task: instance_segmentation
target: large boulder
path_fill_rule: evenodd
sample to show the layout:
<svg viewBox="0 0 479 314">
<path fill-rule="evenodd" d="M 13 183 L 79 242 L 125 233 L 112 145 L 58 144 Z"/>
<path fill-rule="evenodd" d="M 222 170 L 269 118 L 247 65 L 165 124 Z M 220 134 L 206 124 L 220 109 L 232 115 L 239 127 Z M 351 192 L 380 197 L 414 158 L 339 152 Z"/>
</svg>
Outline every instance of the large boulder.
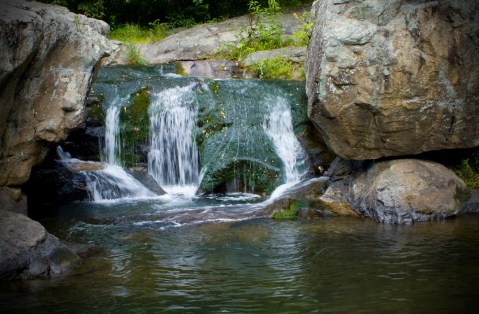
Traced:
<svg viewBox="0 0 479 314">
<path fill-rule="evenodd" d="M 415 154 L 433 150 L 475 147 L 479 145 L 479 125 L 476 120 L 479 113 L 479 59 L 477 53 L 479 46 L 479 2 L 475 0 L 407 1 L 403 0 L 385 1 L 374 0 L 352 1 L 318 0 L 313 5 L 315 24 L 307 54 L 306 70 L 310 117 L 334 152 L 345 159 L 374 159 L 382 157 Z"/>
<path fill-rule="evenodd" d="M 32 166 L 40 162 L 45 156 L 52 145 L 65 139 L 71 130 L 79 126 L 85 119 L 85 99 L 94 74 L 94 70 L 99 60 L 110 52 L 111 47 L 105 35 L 110 31 L 108 25 L 103 22 L 72 13 L 63 7 L 19 0 L 3 0 L 0 4 L 0 171 L 0 185 L 16 189 L 28 180 Z"/>
<path fill-rule="evenodd" d="M 456 215 L 466 206 L 470 195 L 463 180 L 458 177 L 453 171 L 436 162 L 414 159 L 400 159 L 387 161 L 369 163 L 355 169 L 351 163 L 345 162 L 349 169 L 344 172 L 345 177 L 341 178 L 336 177 L 326 191 L 319 200 L 325 208 L 351 208 L 360 215 L 384 223 L 409 224 L 416 222 L 421 222 L 439 220 Z"/>
<path fill-rule="evenodd" d="M 43 277 L 60 274 L 73 269 L 81 263 L 81 259 L 70 249 L 63 244 L 54 236 L 49 234 L 41 224 L 21 214 L 3 211 L 0 207 L 0 280 L 16 278 L 21 278 L 26 279 L 38 277 Z"/>
</svg>

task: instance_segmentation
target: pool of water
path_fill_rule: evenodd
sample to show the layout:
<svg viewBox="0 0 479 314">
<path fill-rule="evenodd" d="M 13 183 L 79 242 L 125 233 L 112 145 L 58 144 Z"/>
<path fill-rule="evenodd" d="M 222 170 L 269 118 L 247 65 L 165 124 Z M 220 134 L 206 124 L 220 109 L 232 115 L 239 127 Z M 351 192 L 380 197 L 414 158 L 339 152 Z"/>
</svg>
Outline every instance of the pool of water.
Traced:
<svg viewBox="0 0 479 314">
<path fill-rule="evenodd" d="M 479 216 L 466 216 L 438 223 L 418 224 L 411 226 L 381 225 L 368 220 L 349 218 L 322 218 L 292 221 L 274 221 L 267 219 L 220 219 L 205 221 L 190 220 L 186 223 L 175 223 L 174 217 L 208 211 L 214 207 L 225 213 L 253 206 L 243 203 L 254 203 L 261 200 L 253 195 L 235 195 L 227 197 L 161 199 L 97 204 L 74 204 L 58 210 L 55 217 L 42 220 L 49 231 L 67 240 L 93 244 L 101 248 L 100 252 L 84 260 L 81 267 L 68 276 L 37 280 L 0 283 L 0 308 L 2 313 L 148 313 L 167 312 L 190 313 L 279 313 L 337 312 L 348 313 L 370 312 L 393 313 L 464 313 L 478 311 L 479 283 Z"/>
</svg>

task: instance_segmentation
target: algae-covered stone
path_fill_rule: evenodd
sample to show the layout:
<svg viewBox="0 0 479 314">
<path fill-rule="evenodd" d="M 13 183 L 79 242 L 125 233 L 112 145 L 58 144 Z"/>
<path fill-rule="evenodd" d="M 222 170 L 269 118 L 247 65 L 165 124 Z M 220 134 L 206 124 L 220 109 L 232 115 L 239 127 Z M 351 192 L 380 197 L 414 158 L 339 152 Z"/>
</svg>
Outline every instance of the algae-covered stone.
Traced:
<svg viewBox="0 0 479 314">
<path fill-rule="evenodd" d="M 298 82 L 262 81 L 248 81 L 227 80 L 223 81 L 207 81 L 203 87 L 204 95 L 209 101 L 199 101 L 197 141 L 200 153 L 200 161 L 202 168 L 206 170 L 199 190 L 205 192 L 239 190 L 260 193 L 269 193 L 283 181 L 282 175 L 282 163 L 275 151 L 274 145 L 264 130 L 265 120 L 278 102 L 285 101 L 289 104 L 292 114 L 293 125 L 298 132 L 304 131 L 307 119 L 305 102 L 304 85 Z"/>
<path fill-rule="evenodd" d="M 146 162 L 146 151 L 142 151 L 141 147 L 148 144 L 150 128 L 150 124 L 148 110 L 150 103 L 150 99 L 151 89 L 148 87 L 143 87 L 131 94 L 131 97 L 128 105 L 124 106 L 120 112 L 120 121 L 121 125 L 120 132 L 122 147 L 120 155 L 122 162 L 127 166 L 132 166 L 139 162 Z"/>
</svg>

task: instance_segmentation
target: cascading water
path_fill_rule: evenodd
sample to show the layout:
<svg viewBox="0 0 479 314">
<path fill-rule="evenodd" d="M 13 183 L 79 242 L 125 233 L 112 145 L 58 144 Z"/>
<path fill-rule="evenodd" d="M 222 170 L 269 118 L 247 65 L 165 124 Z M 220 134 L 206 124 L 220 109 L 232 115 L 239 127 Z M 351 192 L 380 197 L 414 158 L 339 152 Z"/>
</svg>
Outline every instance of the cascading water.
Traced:
<svg viewBox="0 0 479 314">
<path fill-rule="evenodd" d="M 164 90 L 154 95 L 149 111 L 150 117 L 150 128 L 151 144 L 150 151 L 148 155 L 148 171 L 167 192 L 174 194 L 178 193 L 183 194 L 194 194 L 197 189 L 199 181 L 199 172 L 198 151 L 195 139 L 194 132 L 196 121 L 197 106 L 194 89 L 197 84 L 194 84 L 183 87 L 177 87 Z"/>
<path fill-rule="evenodd" d="M 119 151 L 120 147 L 119 142 L 119 132 L 120 128 L 119 117 L 120 107 L 116 103 L 119 101 L 114 101 L 113 105 L 110 105 L 106 111 L 105 126 L 105 142 L 104 147 L 103 158 L 105 162 L 111 165 L 119 165 L 118 157 L 120 153 Z"/>
<path fill-rule="evenodd" d="M 284 178 L 284 184 L 276 189 L 272 194 L 270 198 L 274 199 L 291 186 L 299 182 L 306 171 L 300 171 L 306 159 L 306 155 L 294 133 L 293 129 L 291 112 L 290 107 L 286 99 L 280 96 L 268 97 L 264 100 L 268 105 L 270 109 L 270 114 L 266 116 L 262 126 L 264 130 L 273 143 L 277 154 L 280 158 L 283 164 Z"/>
<path fill-rule="evenodd" d="M 57 154 L 64 165 L 82 173 L 85 177 L 86 186 L 91 199 L 96 202 L 101 201 L 125 198 L 148 198 L 155 197 L 156 195 L 128 173 L 121 166 L 88 161 L 83 161 L 72 157 L 68 152 L 64 152 L 61 147 L 57 147 Z"/>
<path fill-rule="evenodd" d="M 158 196 L 129 174 L 121 167 L 117 165 L 107 165 L 104 169 L 97 171 L 85 172 L 87 187 L 91 198 L 95 201 L 100 201 L 127 198 L 148 198 Z"/>
</svg>

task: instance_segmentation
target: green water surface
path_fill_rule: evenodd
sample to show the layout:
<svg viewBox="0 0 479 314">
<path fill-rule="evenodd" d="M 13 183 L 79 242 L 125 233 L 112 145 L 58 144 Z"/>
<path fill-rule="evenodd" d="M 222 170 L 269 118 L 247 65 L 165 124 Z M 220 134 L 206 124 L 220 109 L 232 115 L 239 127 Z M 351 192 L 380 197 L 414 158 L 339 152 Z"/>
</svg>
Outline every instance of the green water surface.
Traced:
<svg viewBox="0 0 479 314">
<path fill-rule="evenodd" d="M 5 313 L 212 313 L 472 313 L 478 310 L 479 284 L 479 216 L 467 216 L 448 221 L 408 226 L 384 225 L 367 220 L 348 218 L 325 218 L 280 222 L 264 219 L 209 223 L 194 223 L 181 226 L 166 226 L 147 218 L 152 215 L 156 207 L 149 205 L 94 205 L 83 204 L 44 222 L 51 232 L 72 241 L 95 244 L 101 249 L 99 253 L 85 260 L 80 268 L 68 276 L 46 279 L 0 283 L 0 312 Z"/>
</svg>

